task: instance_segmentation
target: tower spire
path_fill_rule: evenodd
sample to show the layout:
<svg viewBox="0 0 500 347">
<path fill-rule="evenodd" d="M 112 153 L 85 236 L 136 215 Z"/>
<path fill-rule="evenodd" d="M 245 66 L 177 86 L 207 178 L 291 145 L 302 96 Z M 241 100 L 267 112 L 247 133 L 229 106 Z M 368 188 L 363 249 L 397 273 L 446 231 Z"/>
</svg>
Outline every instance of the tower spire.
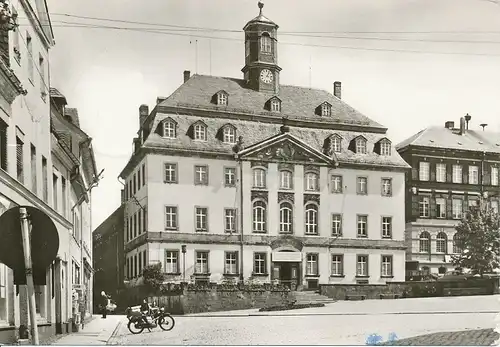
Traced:
<svg viewBox="0 0 500 347">
<path fill-rule="evenodd" d="M 262 0 L 259 0 L 258 4 L 259 10 L 259 15 L 262 16 L 262 10 L 264 6 L 264 4 Z"/>
</svg>

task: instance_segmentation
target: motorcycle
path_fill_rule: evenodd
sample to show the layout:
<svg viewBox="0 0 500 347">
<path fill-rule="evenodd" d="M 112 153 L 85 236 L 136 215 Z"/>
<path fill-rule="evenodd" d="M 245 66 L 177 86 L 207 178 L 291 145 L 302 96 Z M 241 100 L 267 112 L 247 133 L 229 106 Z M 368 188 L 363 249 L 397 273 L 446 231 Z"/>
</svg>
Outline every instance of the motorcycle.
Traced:
<svg viewBox="0 0 500 347">
<path fill-rule="evenodd" d="M 138 334 L 142 333 L 147 328 L 150 332 L 152 328 L 160 327 L 164 331 L 168 331 L 172 330 L 175 325 L 175 320 L 169 313 L 165 312 L 164 307 L 158 308 L 151 308 L 151 315 L 146 316 L 147 323 L 144 321 L 144 317 L 141 311 L 136 308 L 127 307 L 127 312 L 128 323 L 127 327 L 132 334 Z"/>
</svg>

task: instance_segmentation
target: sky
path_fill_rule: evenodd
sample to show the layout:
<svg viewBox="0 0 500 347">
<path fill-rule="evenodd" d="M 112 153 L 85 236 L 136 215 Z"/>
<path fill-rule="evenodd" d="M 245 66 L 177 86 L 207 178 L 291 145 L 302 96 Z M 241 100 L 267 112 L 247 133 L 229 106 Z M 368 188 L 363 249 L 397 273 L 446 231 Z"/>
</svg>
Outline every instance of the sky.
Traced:
<svg viewBox="0 0 500 347">
<path fill-rule="evenodd" d="M 500 131 L 500 0 L 265 0 L 263 14 L 278 24 L 278 54 L 281 83 L 323 89 L 333 92 L 333 81 L 342 81 L 342 99 L 367 116 L 389 128 L 388 136 L 395 144 L 431 125 L 444 126 L 445 121 L 452 120 L 456 123 L 468 112 L 472 117 L 470 129 L 480 129 L 479 124 L 488 123 L 487 131 Z M 158 96 L 168 96 L 183 83 L 183 70 L 193 73 L 241 78 L 244 61 L 243 26 L 258 14 L 257 0 L 95 0 L 77 1 L 47 0 L 56 42 L 50 53 L 50 83 L 66 96 L 69 107 L 78 108 L 82 129 L 92 137 L 98 170 L 105 169 L 102 180 L 92 194 L 92 226 L 93 230 L 119 206 L 121 185 L 117 178 L 131 156 L 133 139 L 139 128 L 139 105 L 146 104 L 152 109 Z"/>
</svg>

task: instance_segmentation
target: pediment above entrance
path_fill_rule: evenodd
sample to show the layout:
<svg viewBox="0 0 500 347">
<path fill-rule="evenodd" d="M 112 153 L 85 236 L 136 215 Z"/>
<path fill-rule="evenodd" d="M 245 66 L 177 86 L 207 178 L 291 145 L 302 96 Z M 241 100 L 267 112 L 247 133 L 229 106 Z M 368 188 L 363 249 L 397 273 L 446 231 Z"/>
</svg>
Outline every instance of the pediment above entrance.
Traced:
<svg viewBox="0 0 500 347">
<path fill-rule="evenodd" d="M 297 238 L 293 236 L 285 235 L 287 236 L 281 236 L 275 239 L 270 242 L 270 246 L 272 250 L 277 250 L 279 249 L 295 251 L 301 252 L 304 246 L 303 242 Z"/>
</svg>

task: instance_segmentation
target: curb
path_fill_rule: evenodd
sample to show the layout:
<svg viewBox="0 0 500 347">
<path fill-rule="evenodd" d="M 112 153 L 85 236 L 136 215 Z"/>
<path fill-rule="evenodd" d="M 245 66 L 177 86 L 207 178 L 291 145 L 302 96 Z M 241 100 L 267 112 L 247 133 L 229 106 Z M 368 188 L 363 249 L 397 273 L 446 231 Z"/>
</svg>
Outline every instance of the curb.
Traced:
<svg viewBox="0 0 500 347">
<path fill-rule="evenodd" d="M 110 345 L 111 344 L 110 342 L 116 337 L 119 330 L 123 322 L 121 319 L 116 326 L 112 333 L 106 341 L 106 345 Z"/>
</svg>

